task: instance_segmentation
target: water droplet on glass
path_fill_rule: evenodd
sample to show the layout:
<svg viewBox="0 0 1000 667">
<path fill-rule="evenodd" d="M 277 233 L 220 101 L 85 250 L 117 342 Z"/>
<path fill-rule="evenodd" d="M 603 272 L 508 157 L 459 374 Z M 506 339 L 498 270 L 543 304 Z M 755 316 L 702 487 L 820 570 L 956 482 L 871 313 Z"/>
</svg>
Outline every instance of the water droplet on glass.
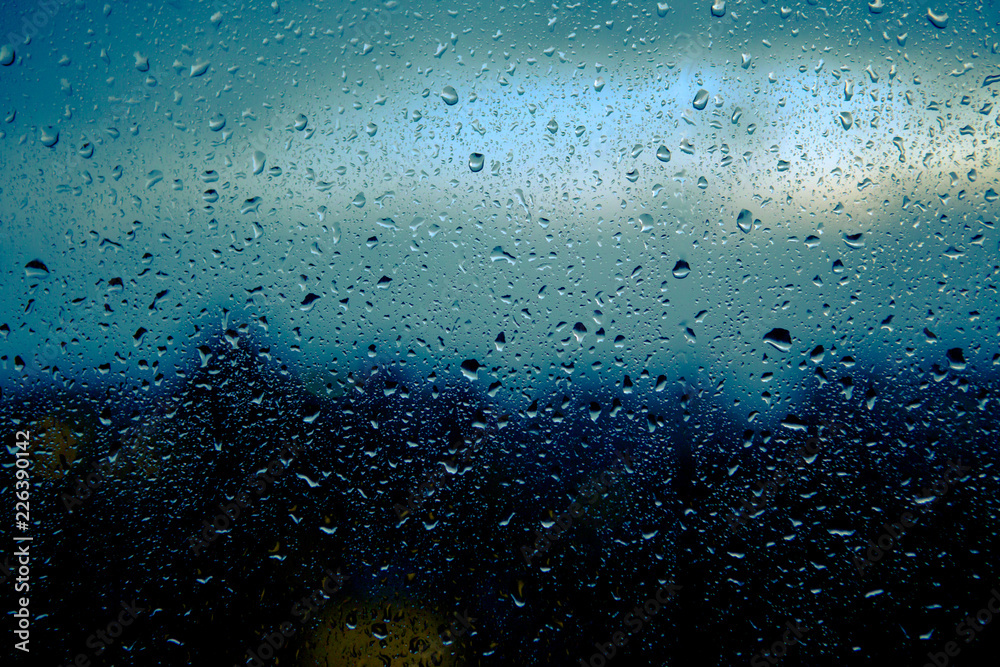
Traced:
<svg viewBox="0 0 1000 667">
<path fill-rule="evenodd" d="M 252 155 L 252 164 L 253 174 L 257 175 L 262 173 L 265 165 L 266 157 L 262 151 L 256 150 Z"/>
<path fill-rule="evenodd" d="M 366 199 L 363 193 L 358 193 L 354 199 L 353 198 L 352 204 L 358 208 L 362 208 L 366 203 Z"/>
<path fill-rule="evenodd" d="M 711 14 L 716 17 L 721 17 L 725 16 L 726 10 L 726 5 L 725 0 L 714 0 L 711 9 Z"/>
<path fill-rule="evenodd" d="M 672 274 L 675 278 L 682 279 L 688 276 L 691 270 L 689 264 L 684 260 L 678 260 L 675 265 L 672 271 Z"/>
<path fill-rule="evenodd" d="M 555 134 L 558 129 L 558 123 L 553 119 L 547 123 L 546 128 L 550 133 Z"/>
<path fill-rule="evenodd" d="M 220 131 L 226 126 L 226 121 L 224 117 L 220 112 L 210 118 L 209 123 L 209 127 L 211 131 L 216 132 Z"/>
<path fill-rule="evenodd" d="M 477 172 L 481 171 L 484 165 L 484 155 L 481 153 L 475 152 L 470 154 L 469 161 L 469 167 L 472 172 Z"/>
<path fill-rule="evenodd" d="M 51 147 L 55 146 L 59 138 L 59 132 L 54 126 L 45 126 L 41 128 L 40 135 L 40 140 L 43 145 L 47 147 Z"/>
<path fill-rule="evenodd" d="M 35 259 L 28 262 L 25 266 L 25 274 L 27 278 L 45 277 L 49 275 L 49 270 L 45 264 L 39 260 Z"/>
<path fill-rule="evenodd" d="M 368 136 L 372 137 L 376 134 L 378 129 L 376 124 L 372 122 L 368 122 L 366 126 L 365 130 Z"/>
<path fill-rule="evenodd" d="M 634 182 L 638 179 L 639 173 L 637 169 L 632 169 L 626 173 L 626 177 L 630 182 Z"/>
<path fill-rule="evenodd" d="M 693 105 L 695 109 L 700 110 L 704 110 L 707 105 L 709 97 L 709 93 L 704 89 L 700 89 L 697 93 L 693 101 Z"/>
<path fill-rule="evenodd" d="M 792 344 L 790 334 L 787 329 L 779 328 L 774 328 L 769 333 L 764 336 L 764 341 L 770 344 L 777 349 L 783 352 L 790 351 Z"/>
<path fill-rule="evenodd" d="M 671 151 L 664 145 L 660 145 L 656 151 L 656 158 L 662 162 L 666 163 L 670 161 L 671 157 Z"/>
<path fill-rule="evenodd" d="M 90 142 L 84 142 L 78 150 L 78 154 L 85 159 L 89 159 L 93 156 L 94 152 L 94 145 Z"/>
<path fill-rule="evenodd" d="M 605 81 L 602 77 L 598 77 L 594 82 L 594 88 L 596 92 L 601 92 L 605 85 Z"/>
<path fill-rule="evenodd" d="M 462 362 L 461 367 L 462 372 L 465 377 L 471 380 L 476 380 L 478 377 L 478 370 L 482 367 L 476 359 L 469 359 Z"/>
<path fill-rule="evenodd" d="M 739 229 L 745 233 L 748 233 L 752 228 L 752 215 L 750 211 L 746 209 L 742 209 L 737 216 L 737 225 Z"/>
<path fill-rule="evenodd" d="M 9 66 L 14 62 L 15 56 L 14 48 L 6 44 L 0 47 L 0 65 Z"/>
<path fill-rule="evenodd" d="M 927 9 L 927 19 L 936 27 L 940 29 L 946 28 L 948 23 L 949 18 L 948 14 L 944 12 L 936 13 L 930 8 Z"/>
<path fill-rule="evenodd" d="M 301 311 L 307 312 L 311 310 L 315 303 L 320 297 L 320 296 L 313 293 L 308 293 L 301 303 L 299 307 Z"/>
<path fill-rule="evenodd" d="M 850 112 L 844 111 L 839 114 L 839 118 L 840 122 L 845 130 L 849 130 L 853 125 L 853 117 Z"/>
<path fill-rule="evenodd" d="M 459 99 L 458 93 L 454 87 L 447 85 L 442 89 L 441 96 L 445 103 L 450 106 L 456 104 Z"/>
<path fill-rule="evenodd" d="M 863 233 L 849 234 L 844 233 L 845 244 L 852 249 L 856 249 L 864 247 Z"/>
<path fill-rule="evenodd" d="M 300 113 L 296 115 L 296 116 L 293 122 L 293 126 L 295 130 L 300 131 L 305 130 L 308 123 L 308 117 L 304 114 Z"/>
</svg>

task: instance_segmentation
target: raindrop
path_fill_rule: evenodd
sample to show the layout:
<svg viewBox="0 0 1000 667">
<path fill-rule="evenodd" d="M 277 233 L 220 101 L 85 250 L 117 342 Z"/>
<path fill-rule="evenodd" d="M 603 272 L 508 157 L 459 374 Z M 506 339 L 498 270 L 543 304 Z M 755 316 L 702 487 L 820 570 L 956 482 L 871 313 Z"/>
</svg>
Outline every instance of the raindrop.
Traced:
<svg viewBox="0 0 1000 667">
<path fill-rule="evenodd" d="M 358 208 L 362 208 L 366 203 L 366 199 L 363 193 L 358 193 L 354 199 L 353 198 L 352 204 Z"/>
<path fill-rule="evenodd" d="M 742 209 L 737 216 L 737 225 L 739 229 L 745 233 L 748 233 L 752 228 L 752 215 L 750 211 L 746 209 Z"/>
<path fill-rule="evenodd" d="M 293 126 L 295 130 L 300 131 L 305 130 L 308 123 L 308 119 L 306 115 L 299 113 L 295 118 L 293 122 Z"/>
<path fill-rule="evenodd" d="M 671 157 L 671 152 L 665 145 L 661 145 L 656 151 L 656 158 L 662 162 L 666 163 L 670 161 Z"/>
<path fill-rule="evenodd" d="M 221 113 L 216 113 L 209 121 L 209 127 L 211 131 L 216 132 L 221 131 L 225 127 L 226 123 L 225 119 Z"/>
<path fill-rule="evenodd" d="M 632 169 L 626 173 L 626 178 L 631 182 L 636 182 L 639 176 L 639 173 L 637 169 Z"/>
<path fill-rule="evenodd" d="M 0 47 L 0 65 L 9 66 L 14 62 L 15 54 L 14 48 L 6 44 Z"/>
<path fill-rule="evenodd" d="M 448 106 L 455 105 L 459 101 L 459 97 L 455 88 L 447 84 L 442 90 L 441 97 Z"/>
<path fill-rule="evenodd" d="M 84 159 L 88 159 L 92 157 L 94 153 L 94 145 L 90 142 L 84 142 L 78 150 L 78 154 Z"/>
<path fill-rule="evenodd" d="M 475 152 L 470 154 L 469 161 L 469 167 L 472 172 L 477 172 L 481 171 L 484 165 L 484 155 L 481 153 Z"/>
<path fill-rule="evenodd" d="M 711 14 L 716 17 L 721 17 L 725 16 L 726 10 L 726 5 L 725 0 L 714 0 L 711 9 Z"/>
<path fill-rule="evenodd" d="M 365 130 L 368 136 L 372 137 L 376 134 L 378 129 L 376 124 L 372 122 L 368 122 L 366 126 Z"/>
<path fill-rule="evenodd" d="M 46 126 L 41 129 L 40 138 L 42 144 L 47 147 L 51 147 L 55 146 L 59 138 L 59 132 L 54 126 Z"/>
<path fill-rule="evenodd" d="M 821 363 L 825 355 L 825 349 L 822 345 L 818 345 L 811 351 L 810 355 L 810 359 L 813 363 L 817 364 Z"/>
<path fill-rule="evenodd" d="M 558 129 L 558 124 L 554 119 L 550 120 L 546 126 L 546 128 L 550 133 L 555 134 Z"/>
<path fill-rule="evenodd" d="M 839 114 L 839 119 L 841 124 L 845 130 L 849 130 L 853 125 L 853 117 L 850 112 L 844 111 Z"/>
<path fill-rule="evenodd" d="M 844 234 L 845 244 L 852 249 L 856 249 L 864 247 L 863 233 L 859 233 L 853 234 Z"/>
<path fill-rule="evenodd" d="M 49 275 L 49 270 L 45 264 L 39 260 L 35 259 L 28 262 L 25 266 L 25 274 L 27 278 L 45 277 Z"/>
<path fill-rule="evenodd" d="M 266 157 L 262 151 L 256 150 L 252 156 L 252 164 L 253 174 L 258 175 L 263 171 L 265 165 Z"/>
<path fill-rule="evenodd" d="M 792 343 L 789 331 L 782 328 L 774 328 L 769 333 L 764 336 L 764 341 L 770 344 L 777 349 L 783 352 L 788 352 L 791 348 Z"/>
<path fill-rule="evenodd" d="M 482 367 L 476 359 L 469 359 L 462 362 L 461 366 L 461 370 L 464 376 L 470 380 L 474 380 L 478 379 L 478 370 Z"/>
<path fill-rule="evenodd" d="M 303 300 L 298 308 L 302 311 L 306 312 L 310 311 L 313 307 L 314 303 L 321 297 L 313 293 L 309 293 Z"/>
<path fill-rule="evenodd" d="M 868 4 L 869 9 L 872 14 L 879 14 L 883 12 L 884 6 L 883 0 L 870 0 Z"/>
<path fill-rule="evenodd" d="M 672 273 L 675 278 L 682 279 L 688 276 L 691 270 L 689 264 L 684 260 L 678 260 L 673 268 Z"/>
<path fill-rule="evenodd" d="M 956 370 L 963 370 L 967 367 L 962 348 L 952 348 L 947 351 L 947 355 L 949 362 L 949 368 Z"/>
<path fill-rule="evenodd" d="M 709 97 L 709 93 L 704 89 L 700 89 L 697 93 L 693 101 L 693 105 L 695 109 L 700 110 L 704 110 L 707 105 Z"/>
<path fill-rule="evenodd" d="M 949 17 L 946 12 L 936 13 L 930 8 L 927 9 L 927 19 L 936 27 L 940 29 L 946 28 L 948 23 Z"/>
<path fill-rule="evenodd" d="M 594 88 L 596 92 L 601 92 L 605 85 L 605 81 L 602 77 L 598 77 L 594 82 Z"/>
</svg>

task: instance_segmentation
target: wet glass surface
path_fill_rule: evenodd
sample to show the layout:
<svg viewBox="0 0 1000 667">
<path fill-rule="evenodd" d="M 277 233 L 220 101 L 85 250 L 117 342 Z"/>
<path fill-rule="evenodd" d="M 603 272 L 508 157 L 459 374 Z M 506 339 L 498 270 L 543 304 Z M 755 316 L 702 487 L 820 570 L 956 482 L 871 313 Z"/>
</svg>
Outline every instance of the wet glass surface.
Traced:
<svg viewBox="0 0 1000 667">
<path fill-rule="evenodd" d="M 658 665 L 983 665 L 995 662 L 1000 634 L 990 621 L 1000 602 L 997 445 L 1000 338 L 998 209 L 1000 10 L 995 3 L 816 0 L 599 3 L 291 2 L 19 0 L 0 9 L 0 415 L 4 426 L 2 562 L 5 663 L 39 665 Z"/>
</svg>

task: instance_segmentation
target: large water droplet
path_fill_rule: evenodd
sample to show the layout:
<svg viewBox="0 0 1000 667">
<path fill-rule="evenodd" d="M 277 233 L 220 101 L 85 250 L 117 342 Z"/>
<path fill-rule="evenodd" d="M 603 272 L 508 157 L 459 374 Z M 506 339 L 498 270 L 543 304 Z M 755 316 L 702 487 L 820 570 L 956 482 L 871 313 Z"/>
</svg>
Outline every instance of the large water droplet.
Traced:
<svg viewBox="0 0 1000 667">
<path fill-rule="evenodd" d="M 851 112 L 844 111 L 839 114 L 839 119 L 842 125 L 845 130 L 849 130 L 853 125 L 853 117 Z"/>
<path fill-rule="evenodd" d="M 45 126 L 41 128 L 40 135 L 40 140 L 43 145 L 47 147 L 51 147 L 55 146 L 59 139 L 59 132 L 54 126 Z"/>
<path fill-rule="evenodd" d="M 221 113 L 218 113 L 209 119 L 209 127 L 211 131 L 216 132 L 220 131 L 226 126 L 226 121 L 224 117 Z"/>
<path fill-rule="evenodd" d="M 366 203 L 366 199 L 363 193 L 358 193 L 351 203 L 358 208 L 362 208 Z"/>
<path fill-rule="evenodd" d="M 660 145 L 656 151 L 656 156 L 658 160 L 665 163 L 670 161 L 671 157 L 671 151 L 664 145 Z"/>
<path fill-rule="evenodd" d="M 453 105 L 457 103 L 459 99 L 458 93 L 454 87 L 447 85 L 442 90 L 441 97 L 448 106 Z"/>
<path fill-rule="evenodd" d="M 948 23 L 949 18 L 948 14 L 944 12 L 936 13 L 930 8 L 927 9 L 927 18 L 934 26 L 940 29 L 946 28 Z"/>
<path fill-rule="evenodd" d="M 774 328 L 769 333 L 764 336 L 764 341 L 770 344 L 777 349 L 783 352 L 790 351 L 792 344 L 790 334 L 787 329 L 779 328 Z"/>
<path fill-rule="evenodd" d="M 481 153 L 475 152 L 470 154 L 469 161 L 469 167 L 472 172 L 477 172 L 481 171 L 484 165 L 484 155 Z"/>
<path fill-rule="evenodd" d="M 709 97 L 709 93 L 704 89 L 700 89 L 697 93 L 694 99 L 693 104 L 694 108 L 698 110 L 704 110 L 707 105 Z"/>
<path fill-rule="evenodd" d="M 547 123 L 546 128 L 550 133 L 555 134 L 558 129 L 558 123 L 553 119 Z"/>
<path fill-rule="evenodd" d="M 712 15 L 716 17 L 721 17 L 725 16 L 726 10 L 726 4 L 725 0 L 713 0 L 711 11 Z"/>
<path fill-rule="evenodd" d="M 306 130 L 305 129 L 308 123 L 308 119 L 305 114 L 299 113 L 295 118 L 293 124 L 294 129 L 298 131 Z"/>
<path fill-rule="evenodd" d="M 252 154 L 252 164 L 253 174 L 258 175 L 263 172 L 266 160 L 265 154 L 261 151 L 257 150 Z"/>
<path fill-rule="evenodd" d="M 884 7 L 883 0 L 870 0 L 868 4 L 869 9 L 872 14 L 879 14 L 883 11 Z"/>
<path fill-rule="evenodd" d="M 742 209 L 737 216 L 737 225 L 739 229 L 745 233 L 748 233 L 752 228 L 752 215 L 750 211 L 746 209 Z"/>
<path fill-rule="evenodd" d="M 30 278 L 41 277 L 45 277 L 49 275 L 49 270 L 45 264 L 39 260 L 35 259 L 28 262 L 25 266 L 25 275 Z"/>
<path fill-rule="evenodd" d="M 6 44 L 0 47 L 0 65 L 9 66 L 14 62 L 15 56 L 14 48 Z"/>
<path fill-rule="evenodd" d="M 675 265 L 672 271 L 672 274 L 675 278 L 682 279 L 688 276 L 691 270 L 689 264 L 684 260 L 678 260 Z"/>
</svg>

